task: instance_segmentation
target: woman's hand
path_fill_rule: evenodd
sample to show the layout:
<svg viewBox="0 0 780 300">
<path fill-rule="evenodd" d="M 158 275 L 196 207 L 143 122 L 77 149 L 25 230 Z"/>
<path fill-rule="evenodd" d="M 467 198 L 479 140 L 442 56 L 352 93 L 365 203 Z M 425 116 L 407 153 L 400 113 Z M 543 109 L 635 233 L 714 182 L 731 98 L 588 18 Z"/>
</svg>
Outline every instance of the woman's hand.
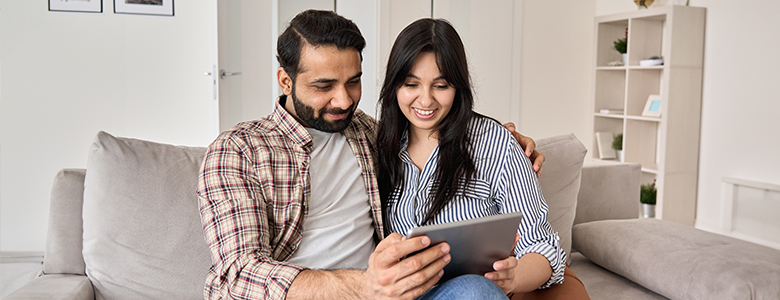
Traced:
<svg viewBox="0 0 780 300">
<path fill-rule="evenodd" d="M 513 290 L 516 285 L 515 280 L 515 273 L 518 262 L 514 256 L 511 256 L 503 260 L 497 261 L 493 264 L 494 272 L 490 272 L 485 274 L 484 276 L 492 281 L 501 288 L 504 293 L 507 294 L 514 291 Z"/>
<path fill-rule="evenodd" d="M 512 245 L 513 247 L 508 258 L 503 260 L 497 261 L 493 264 L 494 272 L 485 273 L 485 277 L 491 280 L 499 286 L 505 294 L 511 293 L 516 285 L 515 280 L 515 269 L 518 264 L 518 260 L 515 258 L 514 249 L 520 238 L 520 234 L 516 233 L 515 239 Z"/>
</svg>

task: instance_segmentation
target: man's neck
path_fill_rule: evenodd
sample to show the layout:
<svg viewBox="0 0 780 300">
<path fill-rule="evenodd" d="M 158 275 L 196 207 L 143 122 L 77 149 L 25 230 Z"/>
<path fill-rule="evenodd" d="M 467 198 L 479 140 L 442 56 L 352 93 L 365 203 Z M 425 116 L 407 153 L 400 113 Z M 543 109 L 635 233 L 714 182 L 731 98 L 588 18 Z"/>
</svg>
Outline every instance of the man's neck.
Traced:
<svg viewBox="0 0 780 300">
<path fill-rule="evenodd" d="M 297 116 L 294 106 L 294 104 L 291 97 L 287 95 L 281 95 L 280 98 L 280 103 L 289 114 L 300 124 L 304 127 L 307 128 L 311 128 Z"/>
</svg>

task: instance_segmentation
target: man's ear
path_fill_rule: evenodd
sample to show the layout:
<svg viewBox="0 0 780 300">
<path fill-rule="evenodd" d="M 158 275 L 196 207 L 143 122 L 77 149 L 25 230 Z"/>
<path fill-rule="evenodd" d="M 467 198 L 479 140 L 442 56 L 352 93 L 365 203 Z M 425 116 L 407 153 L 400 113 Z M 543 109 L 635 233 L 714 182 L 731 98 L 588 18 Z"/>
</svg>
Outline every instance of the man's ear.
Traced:
<svg viewBox="0 0 780 300">
<path fill-rule="evenodd" d="M 292 79 L 284 69 L 285 68 L 279 67 L 277 71 L 277 80 L 280 87 L 281 88 L 283 93 L 288 96 L 291 95 L 292 91 L 293 80 Z"/>
</svg>

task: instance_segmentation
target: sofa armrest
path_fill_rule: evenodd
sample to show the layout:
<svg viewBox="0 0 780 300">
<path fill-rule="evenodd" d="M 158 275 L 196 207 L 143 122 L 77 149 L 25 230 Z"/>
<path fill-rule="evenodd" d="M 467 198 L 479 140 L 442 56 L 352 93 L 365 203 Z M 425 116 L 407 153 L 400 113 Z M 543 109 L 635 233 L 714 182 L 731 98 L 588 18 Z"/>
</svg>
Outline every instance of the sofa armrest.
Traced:
<svg viewBox="0 0 780 300">
<path fill-rule="evenodd" d="M 638 218 L 639 214 L 640 179 L 641 169 L 640 164 L 595 160 L 586 160 L 582 167 L 581 183 L 577 203 L 574 225 L 592 221 L 614 219 L 627 219 Z"/>
<path fill-rule="evenodd" d="M 79 275 L 51 274 L 53 275 L 46 275 L 36 278 L 10 294 L 4 300 L 37 299 L 75 299 L 94 300 L 95 298 L 93 286 L 87 276 Z"/>
</svg>

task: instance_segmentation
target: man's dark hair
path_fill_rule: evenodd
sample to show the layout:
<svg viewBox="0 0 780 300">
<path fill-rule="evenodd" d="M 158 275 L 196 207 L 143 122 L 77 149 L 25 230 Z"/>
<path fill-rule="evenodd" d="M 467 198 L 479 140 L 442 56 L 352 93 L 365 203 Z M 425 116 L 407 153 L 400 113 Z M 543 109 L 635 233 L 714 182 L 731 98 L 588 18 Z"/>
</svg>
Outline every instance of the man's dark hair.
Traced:
<svg viewBox="0 0 780 300">
<path fill-rule="evenodd" d="M 295 16 L 286 29 L 277 39 L 277 59 L 280 65 L 294 81 L 299 71 L 299 66 L 302 47 L 307 43 L 313 46 L 329 45 L 335 46 L 340 50 L 351 48 L 357 49 L 361 56 L 366 43 L 360 31 L 355 23 L 331 11 L 319 10 L 306 10 Z"/>
</svg>

